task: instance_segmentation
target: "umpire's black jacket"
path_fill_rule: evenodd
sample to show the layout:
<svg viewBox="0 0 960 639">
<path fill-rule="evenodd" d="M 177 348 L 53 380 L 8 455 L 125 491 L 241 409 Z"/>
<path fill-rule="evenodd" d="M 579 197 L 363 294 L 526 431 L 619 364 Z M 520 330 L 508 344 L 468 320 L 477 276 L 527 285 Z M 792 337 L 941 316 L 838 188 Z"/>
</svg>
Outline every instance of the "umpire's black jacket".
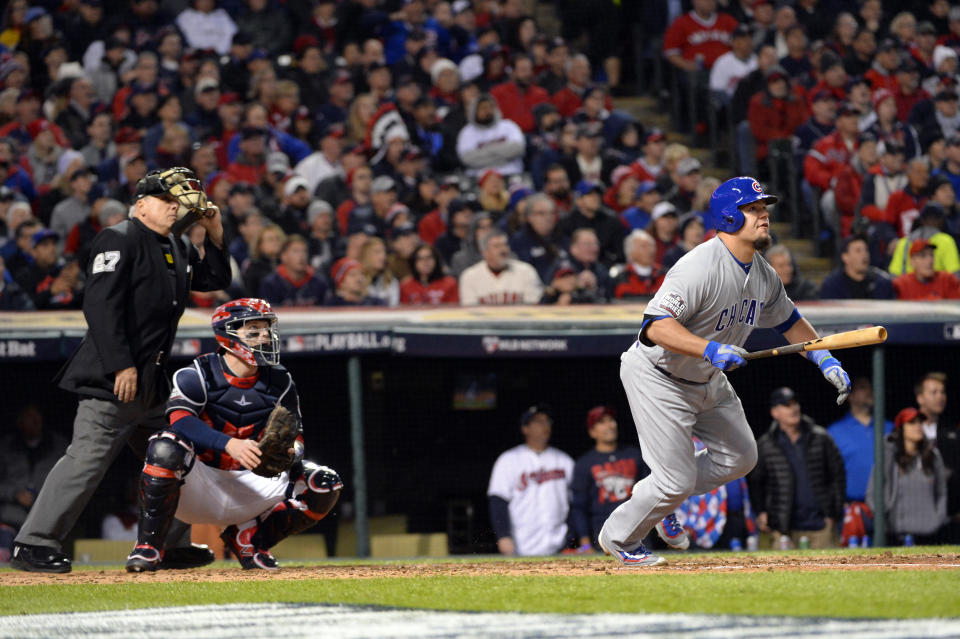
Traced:
<svg viewBox="0 0 960 639">
<path fill-rule="evenodd" d="M 229 255 L 225 246 L 219 250 L 208 238 L 205 243 L 205 257 L 201 260 L 197 251 L 189 242 L 168 236 L 174 260 L 175 278 L 169 272 L 160 235 L 146 227 L 139 219 L 133 218 L 103 230 L 94 238 L 87 267 L 83 311 L 88 327 L 84 340 L 57 376 L 60 387 L 83 396 L 114 400 L 114 372 L 134 366 L 138 373 L 138 398 L 142 393 L 150 406 L 166 400 L 169 393 L 169 382 L 163 366 L 168 357 L 190 290 L 207 291 L 227 288 L 231 278 Z"/>
<path fill-rule="evenodd" d="M 792 530 L 791 518 L 795 491 L 795 478 L 792 466 L 783 450 L 777 441 L 780 425 L 775 419 L 769 430 L 758 439 L 758 463 L 748 477 L 752 509 L 755 513 L 768 512 L 768 526 L 774 531 L 785 532 Z M 800 426 L 804 448 L 803 457 L 814 496 L 824 516 L 838 521 L 842 518 L 846 487 L 845 472 L 843 460 L 833 440 L 824 428 L 815 424 L 808 416 L 803 416 Z"/>
</svg>

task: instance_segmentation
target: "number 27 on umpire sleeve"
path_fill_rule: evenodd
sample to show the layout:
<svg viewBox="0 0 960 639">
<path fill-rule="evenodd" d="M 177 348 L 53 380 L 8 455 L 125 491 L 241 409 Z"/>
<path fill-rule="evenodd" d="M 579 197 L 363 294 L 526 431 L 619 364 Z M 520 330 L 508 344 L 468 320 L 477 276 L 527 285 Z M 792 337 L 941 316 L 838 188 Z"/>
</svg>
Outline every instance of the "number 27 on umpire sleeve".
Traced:
<svg viewBox="0 0 960 639">
<path fill-rule="evenodd" d="M 92 274 L 95 274 L 103 272 L 111 272 L 115 271 L 116 266 L 120 259 L 120 251 L 106 251 L 95 256 L 91 270 Z"/>
</svg>

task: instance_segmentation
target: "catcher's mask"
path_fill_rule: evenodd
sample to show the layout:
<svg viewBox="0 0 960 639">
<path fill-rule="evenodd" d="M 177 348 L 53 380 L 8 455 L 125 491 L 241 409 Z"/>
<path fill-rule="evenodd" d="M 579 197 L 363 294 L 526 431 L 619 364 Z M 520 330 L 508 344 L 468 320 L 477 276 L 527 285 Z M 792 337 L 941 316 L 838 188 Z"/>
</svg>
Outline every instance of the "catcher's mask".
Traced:
<svg viewBox="0 0 960 639">
<path fill-rule="evenodd" d="M 199 179 L 192 170 L 182 167 L 150 171 L 136 185 L 135 196 L 137 200 L 150 196 L 176 201 L 179 205 L 178 218 L 172 229 L 173 235 L 179 235 L 200 218 L 209 214 L 211 208 Z"/>
<path fill-rule="evenodd" d="M 225 303 L 216 309 L 211 319 L 215 337 L 220 347 L 232 353 L 248 364 L 256 366 L 272 366 L 278 364 L 280 351 L 277 327 L 277 318 L 268 302 L 255 298 L 243 298 Z M 261 335 L 254 330 L 247 335 L 247 323 L 254 320 L 265 320 L 270 323 L 268 328 L 269 340 L 260 342 Z"/>
</svg>

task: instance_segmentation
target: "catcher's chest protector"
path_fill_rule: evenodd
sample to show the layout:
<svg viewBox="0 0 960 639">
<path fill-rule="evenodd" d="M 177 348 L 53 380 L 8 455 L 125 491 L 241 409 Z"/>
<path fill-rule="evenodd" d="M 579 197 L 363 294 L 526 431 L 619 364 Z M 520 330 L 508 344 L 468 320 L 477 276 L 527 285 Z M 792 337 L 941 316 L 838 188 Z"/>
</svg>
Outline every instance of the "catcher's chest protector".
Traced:
<svg viewBox="0 0 960 639">
<path fill-rule="evenodd" d="M 286 370 L 278 367 L 261 367 L 255 381 L 234 377 L 224 370 L 220 356 L 216 354 L 207 354 L 196 359 L 205 385 L 207 402 L 200 417 L 218 431 L 237 438 L 258 440 L 269 415 L 280 398 L 288 389 L 290 381 Z"/>
</svg>

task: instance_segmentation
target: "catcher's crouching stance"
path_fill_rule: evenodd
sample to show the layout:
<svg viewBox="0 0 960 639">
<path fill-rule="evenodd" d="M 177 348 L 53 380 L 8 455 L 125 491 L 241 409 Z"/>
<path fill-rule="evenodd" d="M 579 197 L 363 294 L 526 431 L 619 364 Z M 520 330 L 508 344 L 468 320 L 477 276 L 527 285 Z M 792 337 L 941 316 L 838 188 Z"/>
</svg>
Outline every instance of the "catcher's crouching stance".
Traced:
<svg viewBox="0 0 960 639">
<path fill-rule="evenodd" d="M 334 470 L 304 459 L 298 396 L 290 373 L 279 364 L 279 340 L 276 329 L 276 318 L 268 302 L 247 298 L 224 303 L 211 317 L 219 351 L 203 355 L 175 373 L 166 411 L 171 427 L 154 435 L 149 443 L 139 489 L 140 514 L 137 544 L 127 560 L 126 569 L 131 572 L 154 571 L 161 560 L 166 533 L 173 517 L 189 523 L 222 525 L 221 537 L 245 569 L 276 569 L 278 564 L 268 550 L 286 537 L 310 528 L 333 508 L 339 497 L 343 484 Z"/>
</svg>

